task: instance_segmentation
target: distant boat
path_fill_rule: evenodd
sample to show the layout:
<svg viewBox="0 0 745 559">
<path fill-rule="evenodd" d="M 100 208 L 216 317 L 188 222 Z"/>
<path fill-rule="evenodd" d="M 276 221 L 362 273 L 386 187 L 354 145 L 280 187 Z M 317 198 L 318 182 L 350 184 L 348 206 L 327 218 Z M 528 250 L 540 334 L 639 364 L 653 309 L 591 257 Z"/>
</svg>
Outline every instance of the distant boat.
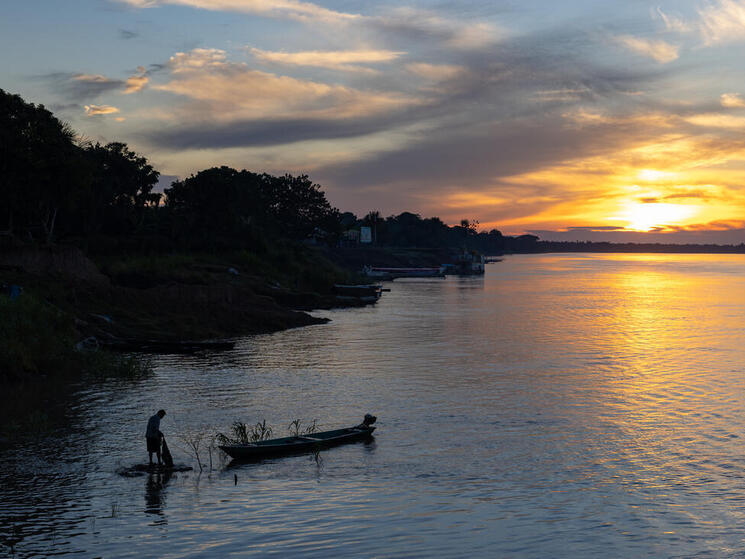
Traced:
<svg viewBox="0 0 745 559">
<path fill-rule="evenodd" d="M 369 439 L 376 428 L 370 424 L 363 423 L 359 426 L 303 435 L 280 438 L 246 444 L 222 445 L 218 447 L 232 458 L 238 460 L 246 460 L 259 459 L 268 457 L 311 452 L 324 448 Z"/>
<path fill-rule="evenodd" d="M 363 268 L 363 273 L 369 277 L 384 279 L 390 279 L 412 277 L 444 277 L 444 267 L 377 267 L 367 266 Z"/>
<path fill-rule="evenodd" d="M 470 251 L 464 248 L 455 260 L 455 263 L 445 264 L 445 274 L 450 275 L 483 275 L 485 272 L 485 266 L 486 260 L 485 256 L 476 251 Z"/>
<path fill-rule="evenodd" d="M 334 291 L 336 298 L 340 302 L 346 302 L 366 304 L 376 302 L 381 296 L 383 289 L 381 285 L 375 284 L 352 285 L 334 284 Z"/>
</svg>

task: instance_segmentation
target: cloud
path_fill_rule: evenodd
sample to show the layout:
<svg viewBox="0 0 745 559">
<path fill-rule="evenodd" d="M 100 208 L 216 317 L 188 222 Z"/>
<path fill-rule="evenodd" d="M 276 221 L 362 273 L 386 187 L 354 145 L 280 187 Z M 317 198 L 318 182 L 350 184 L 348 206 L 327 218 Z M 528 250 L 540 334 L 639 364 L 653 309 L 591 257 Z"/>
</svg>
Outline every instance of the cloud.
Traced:
<svg viewBox="0 0 745 559">
<path fill-rule="evenodd" d="M 666 195 L 662 198 L 665 200 L 687 199 L 706 200 L 710 200 L 722 197 L 713 194 L 713 193 L 705 190 L 697 189 L 692 189 L 690 190 L 683 190 Z"/>
<path fill-rule="evenodd" d="M 362 194 L 369 188 L 375 189 L 385 184 L 388 191 L 413 192 L 418 190 L 417 185 L 426 184 L 429 203 L 441 203 L 443 194 L 453 191 L 481 193 L 495 188 L 510 201 L 502 208 L 505 216 L 510 215 L 510 208 L 517 200 L 536 199 L 533 208 L 550 206 L 560 200 L 567 201 L 571 199 L 570 192 L 551 192 L 540 179 L 516 183 L 513 178 L 575 158 L 579 155 L 601 154 L 645 137 L 650 132 L 641 126 L 602 125 L 578 129 L 567 126 L 561 117 L 541 115 L 533 118 L 517 118 L 448 133 L 430 134 L 424 139 L 396 151 L 376 154 L 365 160 L 329 166 L 316 172 L 319 176 L 335 184 L 344 184 L 349 198 Z M 494 212 L 481 220 L 497 219 Z M 474 200 L 473 209 L 479 212 L 480 203 Z"/>
<path fill-rule="evenodd" d="M 94 74 L 76 74 L 71 76 L 71 80 L 74 82 L 83 84 L 104 90 L 113 89 L 122 83 L 118 80 L 112 80 L 102 75 Z"/>
<path fill-rule="evenodd" d="M 741 41 L 745 38 L 745 1 L 739 0 L 718 0 L 707 5 L 699 10 L 699 29 L 702 35 L 705 45 L 710 46 L 717 44 Z"/>
<path fill-rule="evenodd" d="M 405 53 L 400 51 L 380 50 L 319 51 L 281 52 L 263 50 L 251 47 L 250 52 L 260 62 L 294 66 L 305 66 L 325 68 L 344 71 L 372 73 L 377 71 L 359 64 L 370 64 L 391 62 L 397 59 Z"/>
<path fill-rule="evenodd" d="M 106 93 L 121 89 L 124 85 L 124 81 L 108 78 L 99 74 L 67 73 L 60 72 L 38 76 L 38 78 L 48 83 L 53 91 L 61 94 L 69 100 L 79 102 L 89 100 L 93 100 Z"/>
<path fill-rule="evenodd" d="M 690 21 L 686 21 L 677 16 L 668 15 L 659 8 L 653 13 L 653 17 L 661 19 L 667 31 L 683 34 L 695 33 L 700 36 L 703 46 L 711 47 L 716 45 L 737 42 L 745 40 L 745 0 L 710 0 L 697 10 L 697 19 Z"/>
<path fill-rule="evenodd" d="M 666 14 L 659 6 L 653 13 L 653 17 L 659 17 L 663 22 L 667 31 L 671 31 L 681 33 L 685 33 L 689 32 L 693 29 L 692 25 L 681 18 L 677 16 Z"/>
<path fill-rule="evenodd" d="M 741 108 L 745 107 L 745 101 L 739 93 L 723 93 L 720 98 L 722 106 L 728 108 Z"/>
<path fill-rule="evenodd" d="M 313 3 L 294 0 L 118 0 L 135 8 L 152 8 L 167 5 L 178 5 L 213 11 L 224 11 L 254 14 L 276 18 L 286 18 L 300 20 L 319 20 L 329 22 L 348 22 L 360 18 L 361 16 L 328 9 Z"/>
<path fill-rule="evenodd" d="M 137 73 L 126 80 L 124 94 L 130 94 L 138 92 L 144 89 L 150 80 L 144 67 L 141 66 L 137 68 Z"/>
<path fill-rule="evenodd" d="M 196 48 L 188 52 L 178 52 L 170 57 L 167 66 L 175 73 L 193 71 L 208 68 L 217 69 L 227 67 L 227 56 L 226 51 L 219 49 L 211 48 L 207 49 L 203 48 Z"/>
<path fill-rule="evenodd" d="M 331 122 L 334 128 L 336 121 L 344 119 L 360 119 L 403 110 L 422 103 L 419 99 L 396 92 L 358 89 L 346 86 L 301 79 L 255 70 L 245 64 L 228 61 L 225 51 L 217 49 L 195 49 L 187 53 L 180 52 L 171 57 L 168 64 L 170 72 L 169 80 L 153 87 L 158 90 L 173 93 L 191 101 L 172 110 L 168 120 L 196 122 L 198 127 L 224 125 L 232 130 L 237 126 L 245 126 L 247 130 L 263 130 L 270 123 L 303 129 L 316 123 L 321 131 L 324 121 Z M 234 133 L 227 134 L 231 138 L 252 137 L 253 132 L 243 135 Z M 218 135 L 206 135 L 213 138 Z"/>
<path fill-rule="evenodd" d="M 126 87 L 123 93 L 126 94 L 130 94 L 138 92 L 145 88 L 150 80 L 147 76 L 140 76 L 136 75 L 128 78 L 125 83 Z"/>
<path fill-rule="evenodd" d="M 734 129 L 742 129 L 745 125 L 745 117 L 735 117 L 730 114 L 710 113 L 703 113 L 685 117 L 684 120 L 696 126 L 713 128 Z"/>
<path fill-rule="evenodd" d="M 136 74 L 124 80 L 110 78 L 100 74 L 74 73 L 57 73 L 49 74 L 39 77 L 52 86 L 53 91 L 60 93 L 69 100 L 79 102 L 95 100 L 105 94 L 115 92 L 127 94 L 131 94 L 142 90 L 150 81 L 147 70 L 143 67 L 138 67 Z"/>
<path fill-rule="evenodd" d="M 307 23 L 319 23 L 335 26 L 349 26 L 356 25 L 360 33 L 380 33 L 406 40 L 434 40 L 456 49 L 475 49 L 494 43 L 500 33 L 493 24 L 482 22 L 470 22 L 451 17 L 444 17 L 432 11 L 408 7 L 398 7 L 391 9 L 380 15 L 365 15 L 332 10 L 314 3 L 294 0 L 117 0 L 134 8 L 152 8 L 167 5 L 177 5 L 214 11 L 223 11 L 252 14 L 273 18 L 297 20 Z"/>
<path fill-rule="evenodd" d="M 382 33 L 396 37 L 402 37 L 408 40 L 433 41 L 441 43 L 451 48 L 461 50 L 477 50 L 495 43 L 503 34 L 501 30 L 489 23 L 464 21 L 454 17 L 445 17 L 433 11 L 404 6 L 400 6 L 383 15 L 375 16 L 368 16 L 364 23 L 365 27 L 370 28 Z"/>
<path fill-rule="evenodd" d="M 49 108 L 54 112 L 79 111 L 84 108 L 80 104 L 76 103 L 55 103 L 57 104 L 52 104 Z"/>
<path fill-rule="evenodd" d="M 467 69 L 463 66 L 448 64 L 414 63 L 406 64 L 406 69 L 410 72 L 420 77 L 428 80 L 437 82 L 451 80 L 463 76 L 467 73 Z"/>
<path fill-rule="evenodd" d="M 569 102 L 575 102 L 583 99 L 587 99 L 591 95 L 591 91 L 586 88 L 562 88 L 564 89 L 542 90 L 534 92 L 532 96 L 536 101 L 545 103 L 554 102 L 564 103 Z"/>
<path fill-rule="evenodd" d="M 622 35 L 615 37 L 615 41 L 626 48 L 641 55 L 651 58 L 660 63 L 668 63 L 676 60 L 679 56 L 679 46 L 673 45 L 661 40 L 654 40 L 636 37 L 629 35 Z"/>
<path fill-rule="evenodd" d="M 639 85 L 653 77 L 655 72 L 601 68 L 577 58 L 575 36 L 567 47 L 576 52 L 565 52 L 554 44 L 552 55 L 544 55 L 547 49 L 539 43 L 553 40 L 544 33 L 535 45 L 525 38 L 495 51 L 488 47 L 478 52 L 459 52 L 452 56 L 459 64 L 408 63 L 396 68 L 409 72 L 402 75 L 395 71 L 370 81 L 368 88 L 358 88 L 303 79 L 257 70 L 244 63 L 231 62 L 224 50 L 204 48 L 173 54 L 161 73 L 167 79 L 152 87 L 178 96 L 182 102 L 172 101 L 167 110 L 152 115 L 150 130 L 143 131 L 153 144 L 169 150 L 190 147 L 204 149 L 269 146 L 300 141 L 358 137 L 386 132 L 393 134 L 407 127 L 425 130 L 425 135 L 442 133 L 449 137 L 453 126 L 479 128 L 506 118 L 535 114 L 537 101 L 531 96 L 536 92 L 546 101 L 558 95 L 571 96 L 570 102 L 609 98 L 639 89 Z M 437 86 L 426 89 L 435 79 Z"/>
<path fill-rule="evenodd" d="M 269 42 L 231 52 L 217 48 L 181 49 L 165 63 L 131 73 L 116 91 L 133 93 L 147 87 L 159 93 L 141 96 L 142 106 L 128 113 L 125 126 L 165 166 L 163 171 L 185 175 L 203 166 L 225 163 L 272 171 L 306 170 L 325 185 L 334 204 L 352 210 L 377 207 L 386 212 L 407 209 L 452 220 L 464 216 L 517 229 L 588 223 L 624 223 L 603 217 L 622 215 L 614 206 L 624 201 L 652 211 L 662 204 L 700 207 L 729 219 L 723 200 L 745 182 L 743 142 L 738 139 L 740 96 L 722 91 L 739 91 L 735 85 L 722 85 L 713 97 L 711 91 L 697 94 L 698 103 L 679 103 L 692 89 L 711 86 L 692 83 L 698 68 L 672 62 L 700 36 L 701 25 L 658 10 L 660 36 L 641 35 L 643 27 L 614 14 L 613 44 L 579 20 L 553 23 L 553 28 L 521 16 L 515 21 L 536 31 L 507 33 L 495 24 L 494 6 L 472 2 L 466 11 L 456 2 L 435 3 L 432 10 L 364 4 L 364 13 L 352 13 L 360 3 L 314 3 L 253 0 L 126 0 L 130 5 L 144 7 L 171 5 L 236 12 L 300 21 L 283 28 L 275 21 L 277 37 L 292 36 L 294 42 Z M 661 173 L 640 179 L 640 168 Z M 702 55 L 691 47 L 691 60 Z M 163 11 L 164 18 L 183 11 Z M 636 59 L 636 53 L 658 63 Z"/>
<path fill-rule="evenodd" d="M 87 116 L 98 116 L 103 115 L 116 114 L 120 112 L 120 109 L 116 107 L 107 105 L 85 105 L 84 108 Z"/>
</svg>

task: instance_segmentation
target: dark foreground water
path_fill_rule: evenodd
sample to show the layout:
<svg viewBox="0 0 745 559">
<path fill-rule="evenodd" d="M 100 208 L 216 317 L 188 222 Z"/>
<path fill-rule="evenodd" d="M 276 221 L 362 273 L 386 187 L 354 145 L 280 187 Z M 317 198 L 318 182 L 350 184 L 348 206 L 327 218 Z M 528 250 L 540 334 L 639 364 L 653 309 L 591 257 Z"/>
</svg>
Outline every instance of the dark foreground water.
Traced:
<svg viewBox="0 0 745 559">
<path fill-rule="evenodd" d="M 155 374 L 146 380 L 82 387 L 70 410 L 71 428 L 0 455 L 0 543 L 16 539 L 15 556 L 136 557 L 605 557 L 744 556 L 745 537 L 745 256 L 542 255 L 512 257 L 488 267 L 486 278 L 394 282 L 376 307 L 328 312 L 332 323 L 241 340 L 233 352 L 200 356 L 158 358 Z M 352 425 L 370 411 L 380 418 L 375 442 L 335 448 L 321 453 L 232 467 L 215 460 L 213 471 L 129 479 L 116 475 L 116 469 L 145 460 L 143 433 L 148 416 L 162 406 L 169 412 L 161 425 L 178 461 L 191 461 L 178 438 L 225 429 L 236 419 L 254 422 L 265 418 L 280 437 L 292 419 L 317 419 L 322 428 Z"/>
</svg>

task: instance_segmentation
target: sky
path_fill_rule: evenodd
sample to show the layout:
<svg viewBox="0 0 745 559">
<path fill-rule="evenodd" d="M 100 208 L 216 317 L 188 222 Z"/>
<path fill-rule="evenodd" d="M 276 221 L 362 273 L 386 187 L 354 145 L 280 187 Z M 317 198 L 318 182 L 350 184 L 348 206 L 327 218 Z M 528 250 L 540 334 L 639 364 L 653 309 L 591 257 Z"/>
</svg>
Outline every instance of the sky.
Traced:
<svg viewBox="0 0 745 559">
<path fill-rule="evenodd" d="M 507 234 L 534 233 L 545 239 L 741 243 L 745 235 L 745 0 L 522 0 L 407 0 L 389 3 L 348 0 L 4 0 L 0 28 L 0 88 L 46 106 L 89 141 L 122 141 L 143 155 L 163 174 L 163 184 L 219 164 L 257 172 L 306 174 L 321 185 L 334 207 L 361 215 L 376 209 L 386 216 L 408 211 L 457 223 L 462 219 L 477 220 L 481 230 L 496 228 Z"/>
</svg>

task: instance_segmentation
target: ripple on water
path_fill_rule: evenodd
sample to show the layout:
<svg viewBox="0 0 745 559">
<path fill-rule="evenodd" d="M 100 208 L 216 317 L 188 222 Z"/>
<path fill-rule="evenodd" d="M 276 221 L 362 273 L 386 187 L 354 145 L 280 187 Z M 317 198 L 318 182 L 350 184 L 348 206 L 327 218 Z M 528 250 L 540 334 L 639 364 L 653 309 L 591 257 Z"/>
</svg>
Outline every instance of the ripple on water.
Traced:
<svg viewBox="0 0 745 559">
<path fill-rule="evenodd" d="M 487 277 L 394 283 L 375 308 L 323 311 L 332 323 L 238 340 L 233 352 L 156 358 L 156 373 L 148 379 L 81 387 L 69 408 L 68 428 L 1 453 L 0 554 L 14 542 L 17 557 L 61 556 L 76 557 L 239 557 L 276 555 L 284 557 L 643 556 L 738 556 L 745 534 L 744 458 L 742 450 L 745 343 L 745 258 L 740 256 L 634 255 L 534 255 L 509 258 L 488 268 Z M 169 410 L 162 427 L 178 460 L 189 460 L 181 436 L 227 430 L 234 420 L 255 422 L 265 418 L 279 437 L 292 419 L 317 420 L 322 428 L 354 424 L 369 410 L 379 416 L 378 436 L 373 443 L 344 446 L 318 454 L 228 467 L 215 455 L 215 471 L 124 479 L 114 474 L 119 467 L 145 460 L 143 434 L 146 418 L 161 406 Z"/>
</svg>

